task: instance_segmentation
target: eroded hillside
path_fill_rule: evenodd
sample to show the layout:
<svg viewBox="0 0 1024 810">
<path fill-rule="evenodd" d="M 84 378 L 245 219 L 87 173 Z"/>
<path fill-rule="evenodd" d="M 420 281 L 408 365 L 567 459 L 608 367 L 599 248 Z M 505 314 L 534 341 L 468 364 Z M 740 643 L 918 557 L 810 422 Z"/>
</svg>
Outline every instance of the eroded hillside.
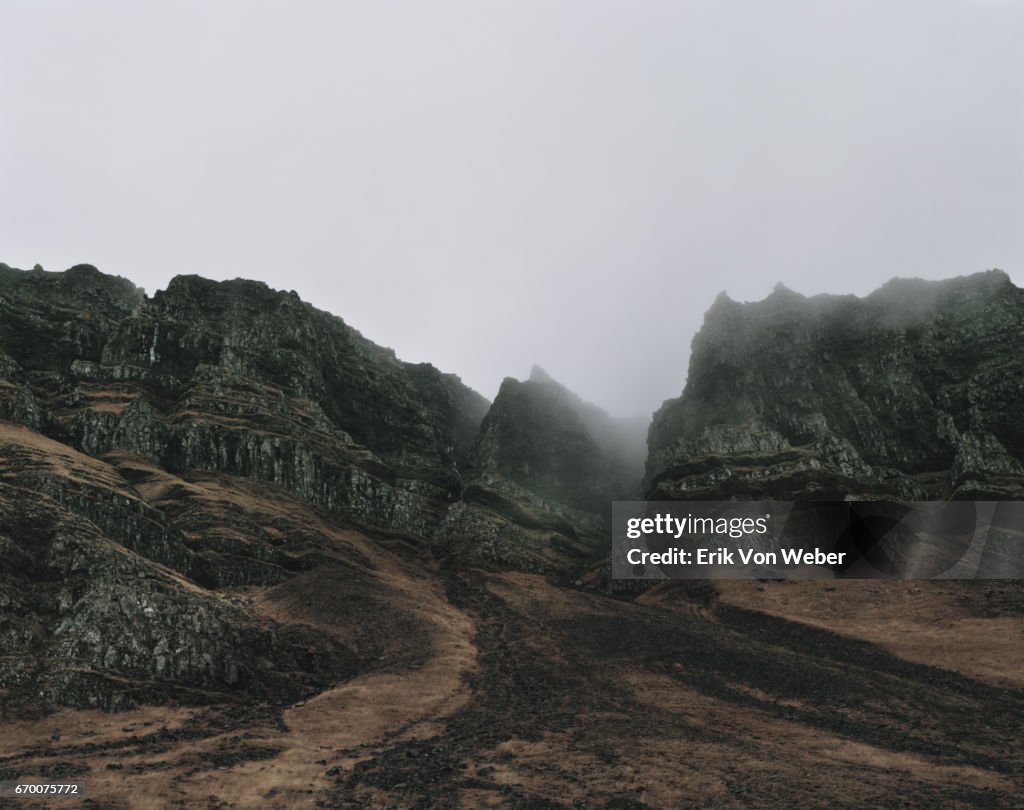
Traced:
<svg viewBox="0 0 1024 810">
<path fill-rule="evenodd" d="M 598 560 L 607 546 L 606 501 L 637 492 L 630 432 L 537 370 L 528 381 L 507 380 L 493 405 L 430 365 L 407 365 L 328 314 L 257 283 L 181 277 L 151 299 L 126 282 L 84 265 L 60 275 L 0 268 L 0 779 L 84 780 L 88 798 L 62 807 L 463 807 L 573 808 L 953 806 L 1018 807 L 1024 792 L 1024 762 L 1017 744 L 1024 713 L 1024 593 L 1019 583 L 665 583 L 633 596 L 610 596 Z M 883 394 L 864 395 L 863 434 L 785 432 L 846 423 L 809 384 L 789 418 L 773 398 L 803 366 L 769 375 L 770 358 L 728 348 L 744 332 L 738 314 L 722 335 L 705 329 L 692 370 L 684 401 L 666 407 L 652 431 L 652 481 L 660 494 L 729 495 L 734 481 L 780 481 L 779 495 L 815 480 L 877 493 L 882 479 L 959 486 L 976 479 L 1007 493 L 1007 473 L 950 478 L 957 451 L 921 429 L 912 463 L 892 454 Z M 961 437 L 987 431 L 1010 457 L 1019 448 L 1000 421 L 1015 405 L 1016 359 L 1007 353 L 995 395 L 985 393 L 1005 346 L 979 325 L 977 362 L 962 361 L 966 382 L 941 389 L 976 404 L 951 416 Z M 873 472 L 828 466 L 839 434 Z M 794 347 L 815 346 L 805 319 L 792 315 Z M 979 287 L 977 307 L 999 309 L 986 295 L 1004 283 L 994 276 Z M 768 476 L 739 476 L 741 456 Z M 732 472 L 699 479 L 689 464 Z M 865 375 L 881 360 L 865 352 L 857 362 Z"/>
</svg>

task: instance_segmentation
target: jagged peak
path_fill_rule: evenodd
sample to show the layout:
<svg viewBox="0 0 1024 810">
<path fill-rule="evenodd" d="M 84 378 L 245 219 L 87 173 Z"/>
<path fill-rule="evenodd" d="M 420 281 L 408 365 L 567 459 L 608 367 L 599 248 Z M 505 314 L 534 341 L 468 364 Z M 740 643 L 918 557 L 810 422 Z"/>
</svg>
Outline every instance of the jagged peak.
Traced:
<svg viewBox="0 0 1024 810">
<path fill-rule="evenodd" d="M 527 380 L 521 380 L 506 375 L 501 384 L 496 402 L 509 392 L 531 391 L 543 394 L 544 398 L 557 400 L 577 411 L 584 409 L 592 409 L 604 413 L 599 407 L 583 400 L 580 396 L 552 377 L 542 368 L 538 365 L 534 365 Z"/>
<path fill-rule="evenodd" d="M 889 319 L 919 318 L 967 299 L 992 300 L 1019 290 L 1005 271 L 995 268 L 986 271 L 945 279 L 935 280 L 916 277 L 894 277 L 866 295 L 820 293 L 813 296 L 806 296 L 789 288 L 782 282 L 776 283 L 769 295 L 758 301 L 738 303 L 724 291 L 717 296 L 705 315 L 705 326 L 715 328 L 734 323 L 737 317 L 745 318 L 756 315 L 769 318 L 798 316 L 805 312 L 812 317 L 820 316 L 842 306 L 866 304 Z"/>
<path fill-rule="evenodd" d="M 575 405 L 590 405 L 586 403 L 576 393 L 550 375 L 541 367 L 536 364 L 532 366 L 530 374 L 526 382 L 530 384 L 543 386 L 547 391 L 555 393 L 562 399 Z"/>
<path fill-rule="evenodd" d="M 522 382 L 514 377 L 510 376 L 505 376 L 502 381 L 499 387 L 499 397 L 502 391 L 522 385 Z"/>
<path fill-rule="evenodd" d="M 553 377 L 544 370 L 541 366 L 534 364 L 531 369 L 528 379 L 531 382 L 547 383 L 556 382 Z"/>
<path fill-rule="evenodd" d="M 807 301 L 806 296 L 793 290 L 780 281 L 775 284 L 771 293 L 766 297 L 765 301 L 777 303 L 784 302 L 803 302 Z"/>
<path fill-rule="evenodd" d="M 742 310 L 743 305 L 730 297 L 728 293 L 724 290 L 717 295 L 705 314 L 705 325 L 709 324 L 721 318 L 726 318 L 731 314 Z"/>
</svg>

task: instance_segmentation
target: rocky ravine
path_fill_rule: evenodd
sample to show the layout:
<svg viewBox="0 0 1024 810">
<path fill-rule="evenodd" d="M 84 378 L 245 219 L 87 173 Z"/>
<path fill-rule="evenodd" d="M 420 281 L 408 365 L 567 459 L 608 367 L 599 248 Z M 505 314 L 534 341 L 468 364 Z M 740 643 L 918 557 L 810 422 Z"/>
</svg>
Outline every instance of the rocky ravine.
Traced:
<svg viewBox="0 0 1024 810">
<path fill-rule="evenodd" d="M 0 268 L 0 777 L 85 781 L 88 798 L 66 806 L 137 807 L 661 808 L 666 807 L 1020 807 L 1024 778 L 1019 732 L 1024 714 L 1024 593 L 1019 582 L 663 583 L 641 594 L 609 596 L 585 563 L 604 549 L 607 500 L 636 491 L 635 426 L 611 420 L 536 369 L 527 381 L 506 380 L 493 405 L 429 365 L 407 365 L 326 313 L 258 283 L 181 277 L 150 299 L 128 283 L 82 265 L 60 275 Z M 663 409 L 651 431 L 650 489 L 666 497 L 879 492 L 879 480 L 971 492 L 970 480 L 1002 493 L 1017 485 L 1005 470 L 953 475 L 953 462 L 972 441 L 994 442 L 1019 459 L 1008 415 L 1015 405 L 1016 358 L 1007 351 L 1016 292 L 996 275 L 924 287 L 947 296 L 911 295 L 924 308 L 914 327 L 885 325 L 874 299 L 838 299 L 827 316 L 790 294 L 784 329 L 771 301 L 745 307 L 720 300 L 730 320 L 701 333 L 685 396 Z M 947 447 L 911 425 L 893 432 L 890 413 L 931 414 L 920 395 L 893 411 L 891 386 L 871 383 L 872 369 L 889 369 L 887 342 L 864 337 L 901 332 L 912 346 L 925 333 L 945 342 L 925 384 L 945 368 L 948 409 L 961 444 Z M 865 327 L 835 360 L 862 402 L 847 404 L 829 370 L 803 372 L 792 358 L 814 359 L 819 334 L 837 336 L 836 317 Z M 902 353 L 900 374 L 913 376 L 917 355 Z M 1000 314 L 1005 332 L 969 316 Z M 967 306 L 952 330 L 948 303 Z"/>
</svg>

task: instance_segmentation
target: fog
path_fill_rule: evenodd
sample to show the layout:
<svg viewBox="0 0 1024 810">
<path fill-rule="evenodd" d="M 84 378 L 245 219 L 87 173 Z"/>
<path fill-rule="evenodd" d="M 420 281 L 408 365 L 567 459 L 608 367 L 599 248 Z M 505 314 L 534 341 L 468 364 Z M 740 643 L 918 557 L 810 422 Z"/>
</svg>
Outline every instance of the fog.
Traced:
<svg viewBox="0 0 1024 810">
<path fill-rule="evenodd" d="M 55 271 L 85 261 L 155 292 L 178 273 L 261 279 L 329 310 L 408 361 L 430 361 L 492 398 L 503 376 L 525 377 L 534 362 L 584 397 L 619 415 L 647 414 L 683 388 L 692 336 L 719 290 L 741 300 L 761 299 L 779 281 L 800 292 L 868 292 L 894 275 L 942 278 L 998 267 L 1024 282 L 1024 3 L 972 0 L 705 0 L 542 0 L 502 2 L 254 2 L 45 2 L 0 2 L 0 262 Z"/>
</svg>

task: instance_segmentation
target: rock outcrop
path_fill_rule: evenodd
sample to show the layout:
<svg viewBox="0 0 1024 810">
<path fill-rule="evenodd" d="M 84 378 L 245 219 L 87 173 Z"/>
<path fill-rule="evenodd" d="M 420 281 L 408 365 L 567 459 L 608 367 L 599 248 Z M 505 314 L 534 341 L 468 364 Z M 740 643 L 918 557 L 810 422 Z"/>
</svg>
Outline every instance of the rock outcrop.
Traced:
<svg viewBox="0 0 1024 810">
<path fill-rule="evenodd" d="M 219 589 L 272 585 L 339 555 L 333 541 L 305 525 L 321 512 L 336 526 L 353 525 L 417 539 L 427 537 L 464 488 L 462 476 L 488 402 L 459 381 L 427 364 L 406 364 L 335 317 L 260 283 L 179 277 L 151 299 L 130 283 L 82 264 L 64 273 L 26 272 L 0 265 L 0 537 L 5 549 L 0 575 L 0 630 L 6 655 L 0 660 L 0 689 L 43 688 L 43 698 L 56 703 L 119 708 L 135 701 L 239 689 L 255 696 L 295 695 L 332 682 L 351 670 L 352 653 L 335 638 L 260 621 L 218 595 Z M 302 504 L 301 517 L 266 507 L 288 498 Z M 341 555 L 345 565 L 362 565 L 348 551 Z"/>
<path fill-rule="evenodd" d="M 681 397 L 664 403 L 651 424 L 645 489 L 648 499 L 712 500 L 725 498 L 826 499 L 999 499 L 1024 497 L 1024 428 L 1019 417 L 1024 400 L 1024 291 L 1015 287 L 1005 273 L 995 270 L 941 282 L 897 278 L 865 298 L 824 295 L 807 299 L 780 286 L 764 301 L 742 305 L 721 294 L 707 314 L 703 327 L 694 339 L 688 381 Z"/>
<path fill-rule="evenodd" d="M 315 632 L 254 615 L 244 609 L 246 588 L 272 588 L 321 565 L 339 567 L 362 604 L 378 604 L 376 627 L 401 612 L 386 578 L 343 533 L 350 527 L 392 539 L 421 554 L 440 553 L 456 564 L 483 564 L 549 571 L 577 565 L 606 543 L 607 504 L 638 482 L 636 443 L 622 427 L 538 371 L 526 384 L 507 380 L 493 406 L 451 374 L 400 360 L 335 317 L 261 283 L 180 276 L 151 298 L 129 282 L 82 264 L 60 274 L 0 267 L 0 585 L 1 690 L 41 689 L 44 702 L 120 709 L 138 700 L 190 699 L 239 690 L 260 698 L 290 699 L 355 672 L 361 657 L 346 634 Z"/>
<path fill-rule="evenodd" d="M 38 430 L 94 457 L 115 451 L 138 453 L 172 472 L 206 468 L 276 483 L 309 501 L 364 523 L 422 535 L 440 518 L 444 504 L 457 498 L 462 488 L 461 472 L 489 403 L 454 377 L 427 365 L 405 364 L 334 317 L 300 301 L 294 293 L 275 292 L 262 283 L 237 280 L 219 283 L 193 276 L 178 277 L 150 300 L 130 284 L 83 264 L 64 273 L 20 272 L 4 267 L 0 275 L 0 366 L 5 379 L 0 395 L 0 417 Z"/>
<path fill-rule="evenodd" d="M 260 283 L 179 277 L 151 298 L 130 283 L 82 264 L 62 274 L 0 267 L 0 639 L 0 700 L 34 690 L 51 704 L 121 708 L 137 701 L 190 700 L 240 691 L 267 700 L 288 700 L 336 682 L 379 658 L 379 634 L 363 629 L 358 609 L 318 630 L 254 609 L 247 588 L 272 592 L 313 574 L 373 614 L 373 626 L 411 627 L 392 584 L 416 580 L 395 557 L 384 568 L 367 533 L 421 561 L 567 574 L 606 554 L 611 501 L 618 499 L 823 498 L 1010 498 L 1024 493 L 1024 431 L 1017 415 L 1024 400 L 1024 295 L 999 271 L 945 282 L 893 281 L 869 297 L 824 296 L 808 299 L 781 288 L 761 303 L 742 305 L 720 296 L 696 339 L 685 393 L 662 407 L 650 428 L 646 478 L 641 486 L 642 425 L 610 418 L 535 367 L 527 381 L 506 378 L 493 404 L 430 364 L 407 364 L 328 313 Z"/>
<path fill-rule="evenodd" d="M 42 710 L 52 704 L 119 710 L 140 702 L 199 702 L 240 692 L 256 698 L 287 701 L 319 691 L 357 668 L 353 652 L 330 638 L 302 628 L 266 626 L 234 604 L 112 540 L 96 523 L 81 516 L 75 503 L 6 482 L 0 485 L 0 642 L 0 705 L 9 702 Z M 118 516 L 132 509 L 126 504 L 100 504 L 94 510 L 110 510 L 107 522 L 120 524 Z"/>
<path fill-rule="evenodd" d="M 587 403 L 535 366 L 528 381 L 505 378 L 494 402 L 483 421 L 471 458 L 463 500 L 450 509 L 434 536 L 438 546 L 448 553 L 492 562 L 520 569 L 543 571 L 565 569 L 605 550 L 612 501 L 634 496 L 640 478 L 635 449 L 642 446 L 637 431 L 630 432 L 633 422 L 613 419 L 597 407 Z"/>
</svg>

